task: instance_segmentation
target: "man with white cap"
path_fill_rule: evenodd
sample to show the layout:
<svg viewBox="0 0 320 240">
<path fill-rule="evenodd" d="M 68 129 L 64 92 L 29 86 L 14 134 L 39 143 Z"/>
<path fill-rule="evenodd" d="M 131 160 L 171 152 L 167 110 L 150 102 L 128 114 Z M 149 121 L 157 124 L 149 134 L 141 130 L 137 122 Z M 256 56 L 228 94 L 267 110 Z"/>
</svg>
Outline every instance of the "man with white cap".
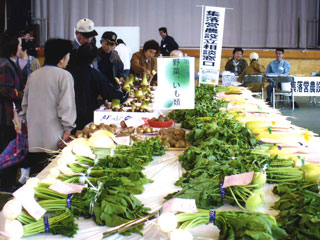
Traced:
<svg viewBox="0 0 320 240">
<path fill-rule="evenodd" d="M 76 25 L 76 30 L 75 35 L 76 33 L 76 38 L 74 39 L 73 44 L 74 49 L 78 49 L 81 45 L 85 43 L 89 43 L 92 41 L 93 37 L 98 35 L 94 28 L 94 22 L 91 20 L 87 18 L 83 18 L 78 21 Z"/>
<path fill-rule="evenodd" d="M 77 50 L 82 44 L 87 43 L 91 43 L 92 39 L 99 34 L 94 30 L 94 22 L 91 20 L 87 18 L 83 18 L 78 21 L 76 25 L 76 30 L 75 32 L 76 36 L 73 42 L 72 41 L 73 49 L 70 54 L 70 59 L 68 64 L 67 69 L 70 69 L 73 64 L 75 64 L 76 52 Z"/>
<path fill-rule="evenodd" d="M 249 57 L 250 59 L 250 65 L 242 72 L 237 80 L 238 81 L 242 83 L 245 75 L 265 75 L 265 67 L 261 64 L 258 62 L 259 56 L 256 52 L 252 52 Z M 248 83 L 244 85 L 246 87 L 253 92 L 261 90 L 261 84 L 259 83 Z"/>
</svg>

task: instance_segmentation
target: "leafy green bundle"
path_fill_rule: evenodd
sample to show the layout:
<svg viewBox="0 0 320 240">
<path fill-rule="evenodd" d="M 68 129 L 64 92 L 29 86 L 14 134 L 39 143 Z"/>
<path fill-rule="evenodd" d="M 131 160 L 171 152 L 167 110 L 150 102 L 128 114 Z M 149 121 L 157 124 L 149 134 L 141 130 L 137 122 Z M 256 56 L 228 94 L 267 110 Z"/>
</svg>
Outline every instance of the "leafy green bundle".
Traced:
<svg viewBox="0 0 320 240">
<path fill-rule="evenodd" d="M 62 212 L 57 212 L 55 216 L 51 216 L 47 218 L 48 225 L 46 227 L 44 219 L 45 217 L 40 218 L 38 221 L 34 221 L 27 224 L 23 225 L 24 232 L 23 236 L 25 237 L 39 233 L 49 232 L 55 234 L 61 234 L 65 236 L 72 237 L 73 237 L 76 232 L 77 232 L 78 226 L 75 222 L 75 220 L 73 214 L 69 211 L 66 211 Z"/>
<path fill-rule="evenodd" d="M 216 211 L 213 216 L 211 214 L 211 219 L 214 225 L 216 225 L 220 230 L 219 239 L 230 240 L 241 239 L 239 240 L 254 239 L 258 240 L 265 239 L 275 240 L 277 239 L 281 240 L 286 238 L 287 236 L 286 232 L 278 226 L 276 220 L 271 216 L 267 214 L 256 212 L 248 212 L 226 211 Z M 201 225 L 210 223 L 210 211 L 206 210 L 198 209 L 198 213 L 180 213 L 176 215 L 180 224 L 179 228 L 184 229 L 191 229 Z"/>
<path fill-rule="evenodd" d="M 294 240 L 303 239 L 320 239 L 320 196 L 317 184 L 312 182 L 306 181 L 297 181 L 297 182 L 278 184 L 273 190 L 274 193 L 279 195 L 280 199 L 274 204 L 273 208 L 280 211 L 276 218 L 280 226 L 288 232 L 289 238 Z"/>
<path fill-rule="evenodd" d="M 178 198 L 195 199 L 198 207 L 206 209 L 216 208 L 222 206 L 225 201 L 233 205 L 238 205 L 241 209 L 246 210 L 255 210 L 261 206 L 264 202 L 265 197 L 262 191 L 261 192 L 261 187 L 265 184 L 266 180 L 265 175 L 262 173 L 256 172 L 252 181 L 249 185 L 243 186 L 233 186 L 223 189 L 222 187 L 222 183 L 218 177 L 211 176 L 209 179 L 209 175 L 205 173 L 197 177 L 188 179 L 188 183 L 179 183 L 184 188 L 177 192 L 167 195 L 165 199 Z"/>
<path fill-rule="evenodd" d="M 135 220 L 148 214 L 149 209 L 144 207 L 142 203 L 132 194 L 129 193 L 119 186 L 120 187 L 110 187 L 110 184 L 108 187 L 104 187 L 95 204 L 93 209 L 95 222 L 99 225 L 105 225 L 110 227 L 114 227 L 130 221 Z M 143 225 L 139 225 L 126 231 L 120 234 L 129 235 L 132 233 L 137 233 L 142 235 L 141 230 L 143 229 Z"/>
<path fill-rule="evenodd" d="M 176 122 L 181 123 L 181 127 L 188 129 L 192 129 L 197 122 L 198 118 L 203 117 L 212 117 L 219 118 L 228 114 L 225 113 L 218 110 L 219 106 L 220 107 L 226 106 L 226 102 L 217 99 L 213 99 L 213 97 L 216 93 L 216 87 L 211 85 L 202 85 L 195 89 L 195 108 L 187 110 L 178 110 L 170 112 L 168 116 L 170 119 L 174 119 Z"/>
</svg>

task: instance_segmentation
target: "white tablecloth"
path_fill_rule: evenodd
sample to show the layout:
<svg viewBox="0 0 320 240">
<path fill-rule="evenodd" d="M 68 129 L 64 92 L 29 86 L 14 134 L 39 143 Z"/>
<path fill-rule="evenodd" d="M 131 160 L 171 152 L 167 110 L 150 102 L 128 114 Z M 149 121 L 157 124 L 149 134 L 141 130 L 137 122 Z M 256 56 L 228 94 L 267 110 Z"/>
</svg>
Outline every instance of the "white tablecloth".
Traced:
<svg viewBox="0 0 320 240">
<path fill-rule="evenodd" d="M 145 190 L 143 194 L 137 196 L 144 204 L 147 207 L 151 208 L 151 212 L 159 211 L 164 201 L 163 198 L 168 194 L 181 189 L 173 184 L 179 179 L 183 171 L 177 157 L 183 152 L 181 151 L 167 151 L 165 155 L 160 157 L 155 157 L 153 161 L 149 164 L 143 172 L 146 176 L 155 182 L 145 185 Z M 149 240 L 151 239 L 156 240 L 158 239 L 165 240 L 169 239 L 167 234 L 161 232 L 155 219 L 147 222 L 143 231 L 144 235 L 143 237 L 136 234 L 129 236 L 122 236 L 118 234 L 105 238 L 109 240 L 135 240 L 142 239 Z M 102 239 L 103 234 L 108 228 L 106 227 L 96 226 L 92 219 L 85 219 L 81 218 L 78 220 L 79 228 L 78 232 L 73 239 L 82 240 L 95 240 Z M 202 237 L 208 239 L 217 238 L 219 234 L 219 230 L 213 225 L 207 225 L 205 226 L 200 226 L 192 230 L 193 235 L 199 239 Z M 276 211 L 269 209 L 278 198 L 272 192 L 273 185 L 266 184 L 263 188 L 266 198 L 266 204 L 258 210 L 258 211 L 270 214 L 274 216 L 276 215 Z M 60 235 L 44 234 L 39 234 L 24 238 L 30 240 L 43 240 L 66 239 L 71 239 Z M 54 166 L 55 162 L 53 162 L 37 176 L 40 178 L 44 178 L 48 173 L 50 168 Z M 240 208 L 226 204 L 224 205 L 216 210 L 240 210 Z"/>
</svg>

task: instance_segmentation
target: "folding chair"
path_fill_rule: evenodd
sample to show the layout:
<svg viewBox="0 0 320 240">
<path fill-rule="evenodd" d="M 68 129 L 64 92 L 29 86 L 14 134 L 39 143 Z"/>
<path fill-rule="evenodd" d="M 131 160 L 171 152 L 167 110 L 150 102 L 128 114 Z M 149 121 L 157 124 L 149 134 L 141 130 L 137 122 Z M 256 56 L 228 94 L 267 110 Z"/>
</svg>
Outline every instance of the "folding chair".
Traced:
<svg viewBox="0 0 320 240">
<path fill-rule="evenodd" d="M 288 103 L 291 96 L 292 108 L 293 111 L 294 109 L 294 98 L 292 86 L 292 82 L 294 82 L 294 77 L 292 76 L 279 76 L 275 78 L 274 81 L 276 83 L 276 87 L 278 83 L 290 83 L 288 87 L 280 89 L 273 88 L 272 103 L 273 101 L 273 108 L 275 108 L 276 102 L 277 101 L 281 102 L 281 98 L 280 100 L 276 100 L 276 96 L 282 96 L 288 100 Z"/>
<path fill-rule="evenodd" d="M 261 99 L 264 99 L 264 76 L 262 75 L 245 75 L 243 81 L 244 86 L 247 83 L 260 83 L 262 87 L 261 86 L 261 91 L 253 92 L 253 95 L 257 95 L 261 94 Z"/>
</svg>

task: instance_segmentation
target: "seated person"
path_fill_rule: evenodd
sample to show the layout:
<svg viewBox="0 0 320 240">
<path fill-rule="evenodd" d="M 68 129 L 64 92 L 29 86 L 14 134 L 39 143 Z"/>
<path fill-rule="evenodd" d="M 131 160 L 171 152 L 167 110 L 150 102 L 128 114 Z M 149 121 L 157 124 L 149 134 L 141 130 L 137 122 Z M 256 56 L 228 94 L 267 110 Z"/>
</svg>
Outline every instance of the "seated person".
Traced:
<svg viewBox="0 0 320 240">
<path fill-rule="evenodd" d="M 282 48 L 277 48 L 275 52 L 276 52 L 276 60 L 270 62 L 266 70 L 266 74 L 283 75 L 288 75 L 290 71 L 290 63 L 287 61 L 283 59 L 284 51 L 284 49 Z M 271 82 L 270 82 L 268 87 L 267 88 L 267 99 L 266 99 L 269 103 L 273 89 L 275 87 L 275 83 Z"/>
<path fill-rule="evenodd" d="M 243 79 L 245 75 L 264 75 L 265 73 L 265 67 L 258 62 L 259 56 L 257 53 L 253 52 L 250 55 L 250 66 L 247 67 L 240 75 L 237 80 L 238 81 L 242 83 L 243 83 Z M 261 90 L 262 86 L 262 84 L 260 83 L 246 83 L 243 85 L 253 92 L 257 92 Z"/>
<path fill-rule="evenodd" d="M 243 49 L 241 48 L 234 48 L 233 53 L 233 58 L 228 61 L 225 66 L 225 70 L 228 71 L 235 73 L 235 75 L 239 75 L 245 70 L 248 65 L 247 61 L 246 60 L 242 58 L 243 54 Z"/>
<path fill-rule="evenodd" d="M 72 75 L 74 79 L 74 84 L 76 107 L 77 114 L 76 123 L 76 130 L 82 130 L 87 123 L 93 122 L 93 118 L 94 112 L 99 106 L 98 96 L 102 97 L 103 101 L 107 100 L 112 102 L 112 99 L 120 99 L 120 103 L 126 100 L 128 96 L 127 92 L 116 89 L 113 86 L 104 74 L 93 68 L 91 66 L 97 55 L 97 48 L 89 43 L 84 43 L 79 47 L 75 56 L 74 64 L 67 69 Z"/>
<path fill-rule="evenodd" d="M 156 72 L 157 66 L 156 55 L 159 51 L 159 45 L 157 41 L 153 40 L 148 40 L 150 41 L 145 42 L 142 51 L 134 53 L 131 60 L 131 66 L 130 73 L 131 73 L 140 78 L 142 78 L 144 73 L 151 75 L 153 70 L 155 70 Z"/>
</svg>

